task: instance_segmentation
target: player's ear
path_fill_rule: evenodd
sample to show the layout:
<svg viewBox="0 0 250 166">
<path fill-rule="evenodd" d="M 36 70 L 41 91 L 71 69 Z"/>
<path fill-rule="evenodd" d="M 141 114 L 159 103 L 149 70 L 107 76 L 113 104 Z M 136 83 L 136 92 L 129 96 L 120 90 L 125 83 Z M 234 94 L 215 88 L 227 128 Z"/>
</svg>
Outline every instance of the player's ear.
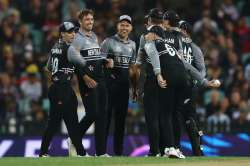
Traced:
<svg viewBox="0 0 250 166">
<path fill-rule="evenodd" d="M 134 30 L 133 29 L 133 27 L 131 23 L 130 28 L 131 26 L 130 31 Z"/>
</svg>

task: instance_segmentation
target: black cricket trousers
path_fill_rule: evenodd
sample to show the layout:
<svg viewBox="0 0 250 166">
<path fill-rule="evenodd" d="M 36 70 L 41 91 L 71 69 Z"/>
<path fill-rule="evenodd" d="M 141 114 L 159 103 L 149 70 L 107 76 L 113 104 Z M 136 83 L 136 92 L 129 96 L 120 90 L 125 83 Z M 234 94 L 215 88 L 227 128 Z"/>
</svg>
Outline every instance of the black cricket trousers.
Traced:
<svg viewBox="0 0 250 166">
<path fill-rule="evenodd" d="M 110 83 L 108 86 L 108 110 L 107 129 L 107 136 L 108 138 L 110 124 L 112 117 L 112 113 L 114 116 L 114 125 L 113 146 L 114 154 L 118 156 L 121 156 L 123 152 L 123 142 L 125 130 L 125 123 L 128 109 L 129 91 L 129 82 L 125 83 L 115 82 L 110 81 Z"/>
<path fill-rule="evenodd" d="M 166 79 L 167 83 L 167 87 L 165 88 L 159 88 L 159 94 L 160 100 L 159 98 L 160 106 L 160 122 L 165 128 L 161 134 L 162 134 L 163 146 L 166 147 L 174 147 L 175 144 L 174 139 L 174 128 L 173 124 L 175 123 L 179 123 L 179 121 L 177 122 L 173 121 L 173 115 L 177 113 L 177 109 L 180 105 L 184 105 L 185 100 L 190 100 L 191 97 L 189 81 L 188 77 L 184 68 L 177 68 L 174 66 L 163 66 L 162 69 L 163 78 Z"/>
<path fill-rule="evenodd" d="M 160 139 L 160 135 L 162 128 L 160 125 L 160 115 L 159 102 L 159 98 L 158 87 L 159 87 L 157 82 L 156 77 L 152 76 L 147 76 L 145 80 L 144 87 L 144 94 L 143 101 L 144 105 L 145 117 L 148 135 L 150 149 L 148 155 L 151 156 L 151 155 L 154 156 L 158 154 L 159 152 L 159 145 L 161 144 Z"/>
<path fill-rule="evenodd" d="M 82 144 L 81 138 L 79 134 L 79 128 L 77 112 L 77 107 L 78 105 L 77 98 L 70 84 L 70 82 L 66 82 L 62 83 L 53 83 L 49 89 L 48 95 L 50 103 L 50 110 L 47 128 L 43 136 L 42 141 L 40 153 L 40 155 L 47 154 L 49 145 L 52 139 L 52 138 L 60 126 L 61 122 L 62 118 L 63 119 L 66 125 L 70 139 L 71 139 L 73 144 L 76 148 L 77 154 L 82 156 L 86 154 L 86 152 Z"/>
<path fill-rule="evenodd" d="M 102 155 L 106 153 L 106 136 L 107 106 L 107 89 L 105 81 L 101 81 L 97 82 L 97 87 L 91 89 L 87 87 L 82 79 L 78 77 L 80 92 L 85 109 L 86 114 L 80 122 L 80 127 L 81 137 L 83 137 L 88 129 L 94 121 L 95 123 L 95 144 L 96 154 L 97 156 Z"/>
</svg>

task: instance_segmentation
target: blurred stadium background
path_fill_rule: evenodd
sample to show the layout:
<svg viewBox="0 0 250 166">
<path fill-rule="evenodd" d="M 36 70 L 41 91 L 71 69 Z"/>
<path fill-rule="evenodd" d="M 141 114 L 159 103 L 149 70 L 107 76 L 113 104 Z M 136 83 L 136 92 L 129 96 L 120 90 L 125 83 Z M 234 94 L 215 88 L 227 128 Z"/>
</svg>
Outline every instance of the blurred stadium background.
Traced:
<svg viewBox="0 0 250 166">
<path fill-rule="evenodd" d="M 117 19 L 121 14 L 128 14 L 132 16 L 134 29 L 131 38 L 138 43 L 139 37 L 143 31 L 143 17 L 150 8 L 158 7 L 164 10 L 173 9 L 184 19 L 190 22 L 193 26 L 193 40 L 203 49 L 207 71 L 207 78 L 219 79 L 223 82 L 220 89 L 200 89 L 197 105 L 197 111 L 199 115 L 199 120 L 206 134 L 204 141 L 205 154 L 210 156 L 219 155 L 250 155 L 249 145 L 250 141 L 250 51 L 250 0 L 244 0 L 117 0 L 0 0 L 0 148 L 0 156 L 32 156 L 38 153 L 40 146 L 41 136 L 45 128 L 49 104 L 47 96 L 47 83 L 43 69 L 46 63 L 49 50 L 58 37 L 58 25 L 65 20 L 76 20 L 76 12 L 83 8 L 92 8 L 95 12 L 95 31 L 100 41 L 114 32 Z M 141 104 L 130 102 L 126 126 L 126 145 L 126 154 L 137 156 L 145 154 L 148 149 L 146 136 L 146 129 L 143 109 Z M 54 148 L 55 154 L 66 155 L 65 138 L 66 129 L 63 124 L 55 140 Z M 93 128 L 87 132 L 91 135 L 84 139 L 84 144 L 91 153 L 94 146 L 92 136 Z M 191 148 L 185 135 L 182 140 L 182 145 L 186 154 L 190 154 Z M 83 105 L 79 103 L 79 117 L 84 115 Z M 75 79 L 72 84 L 77 93 L 78 87 Z"/>
</svg>

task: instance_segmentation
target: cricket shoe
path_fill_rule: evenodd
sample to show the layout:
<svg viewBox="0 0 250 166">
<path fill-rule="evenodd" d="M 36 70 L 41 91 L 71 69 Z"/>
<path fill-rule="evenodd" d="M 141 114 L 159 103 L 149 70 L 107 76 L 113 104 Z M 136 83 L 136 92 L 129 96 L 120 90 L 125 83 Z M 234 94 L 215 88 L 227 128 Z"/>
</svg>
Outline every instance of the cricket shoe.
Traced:
<svg viewBox="0 0 250 166">
<path fill-rule="evenodd" d="M 39 157 L 46 158 L 47 157 L 51 157 L 47 154 L 39 154 Z"/>
<path fill-rule="evenodd" d="M 106 153 L 101 155 L 96 155 L 96 157 L 112 157 L 112 156 Z"/>
<path fill-rule="evenodd" d="M 164 152 L 165 154 L 164 155 L 165 157 L 174 158 L 180 158 L 179 154 L 178 153 L 174 147 L 169 147 L 171 148 L 165 148 Z"/>
<path fill-rule="evenodd" d="M 176 149 L 177 153 L 178 154 L 180 159 L 185 159 L 186 158 L 184 154 L 179 150 L 181 149 Z"/>
</svg>

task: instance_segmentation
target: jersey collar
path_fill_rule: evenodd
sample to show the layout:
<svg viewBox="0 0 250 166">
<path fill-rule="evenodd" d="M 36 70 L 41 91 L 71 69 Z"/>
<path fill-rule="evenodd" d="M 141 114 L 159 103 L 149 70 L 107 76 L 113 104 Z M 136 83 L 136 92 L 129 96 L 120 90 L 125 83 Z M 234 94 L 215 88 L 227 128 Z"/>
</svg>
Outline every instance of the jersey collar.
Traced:
<svg viewBox="0 0 250 166">
<path fill-rule="evenodd" d="M 91 30 L 91 36 L 87 35 L 84 31 L 81 30 L 81 27 L 78 32 L 82 35 L 82 36 L 87 37 L 93 38 L 93 32 Z"/>
<path fill-rule="evenodd" d="M 117 40 L 123 43 L 127 44 L 131 43 L 129 41 L 129 37 L 127 41 L 122 40 L 119 36 L 120 35 L 116 34 L 114 36 L 116 40 Z"/>
</svg>

